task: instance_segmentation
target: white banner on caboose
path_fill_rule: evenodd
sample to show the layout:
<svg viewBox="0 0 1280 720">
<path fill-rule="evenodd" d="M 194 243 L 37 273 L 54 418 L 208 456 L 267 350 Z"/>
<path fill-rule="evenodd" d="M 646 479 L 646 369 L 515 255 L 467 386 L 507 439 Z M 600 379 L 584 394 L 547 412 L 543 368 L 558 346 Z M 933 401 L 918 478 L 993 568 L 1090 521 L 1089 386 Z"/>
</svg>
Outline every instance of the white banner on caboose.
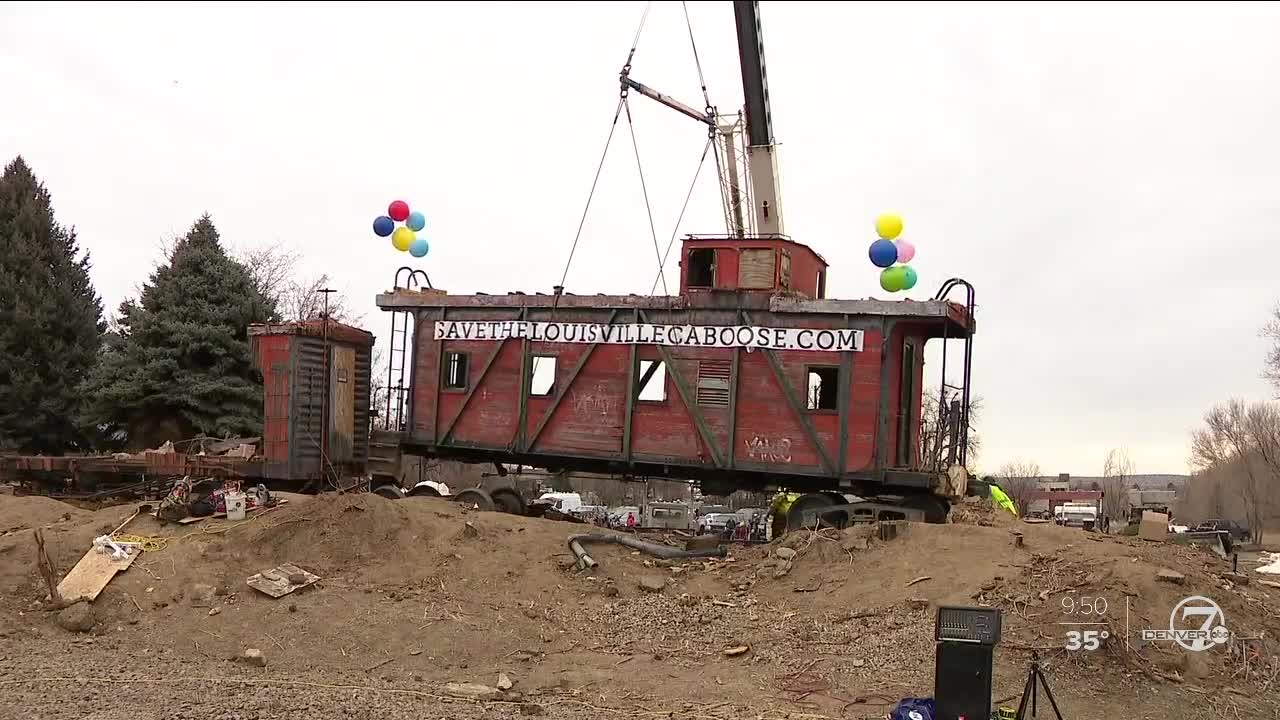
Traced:
<svg viewBox="0 0 1280 720">
<path fill-rule="evenodd" d="M 434 339 L 439 340 L 472 341 L 500 341 L 510 339 L 525 339 L 542 342 L 621 344 L 647 344 L 684 347 L 703 347 L 814 351 L 859 352 L 863 350 L 863 331 L 854 329 L 785 328 L 752 326 L 720 326 L 570 323 L 518 321 L 436 321 Z"/>
</svg>

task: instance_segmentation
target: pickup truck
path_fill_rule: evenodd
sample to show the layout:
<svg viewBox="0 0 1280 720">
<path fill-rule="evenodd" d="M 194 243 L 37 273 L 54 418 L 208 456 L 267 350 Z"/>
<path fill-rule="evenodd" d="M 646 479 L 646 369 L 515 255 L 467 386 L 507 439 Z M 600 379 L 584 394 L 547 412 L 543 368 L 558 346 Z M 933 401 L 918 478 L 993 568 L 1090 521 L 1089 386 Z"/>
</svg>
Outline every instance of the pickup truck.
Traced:
<svg viewBox="0 0 1280 720">
<path fill-rule="evenodd" d="M 1248 542 L 1252 536 L 1250 530 L 1243 525 L 1232 520 L 1220 519 L 1210 519 L 1193 528 L 1191 532 L 1218 531 L 1224 531 L 1228 532 L 1232 539 L 1240 543 Z"/>
</svg>

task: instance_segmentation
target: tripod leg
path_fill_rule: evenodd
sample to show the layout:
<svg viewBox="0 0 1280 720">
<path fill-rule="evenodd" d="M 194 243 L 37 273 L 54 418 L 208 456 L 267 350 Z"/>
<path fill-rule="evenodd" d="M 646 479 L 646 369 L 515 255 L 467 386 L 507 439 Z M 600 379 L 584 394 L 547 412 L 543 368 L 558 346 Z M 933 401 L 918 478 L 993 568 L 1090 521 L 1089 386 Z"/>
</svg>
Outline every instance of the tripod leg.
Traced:
<svg viewBox="0 0 1280 720">
<path fill-rule="evenodd" d="M 1040 676 L 1040 682 L 1044 687 L 1048 699 L 1055 713 L 1057 720 L 1064 720 L 1061 713 L 1052 694 L 1050 686 L 1047 680 L 1040 671 L 1038 667 L 1035 672 Z"/>
<path fill-rule="evenodd" d="M 1025 713 L 1029 699 L 1035 691 L 1035 675 L 1032 671 L 1029 675 L 1015 716 L 1016 720 L 1025 720 Z M 1034 709 L 1032 716 L 1034 718 Z"/>
</svg>

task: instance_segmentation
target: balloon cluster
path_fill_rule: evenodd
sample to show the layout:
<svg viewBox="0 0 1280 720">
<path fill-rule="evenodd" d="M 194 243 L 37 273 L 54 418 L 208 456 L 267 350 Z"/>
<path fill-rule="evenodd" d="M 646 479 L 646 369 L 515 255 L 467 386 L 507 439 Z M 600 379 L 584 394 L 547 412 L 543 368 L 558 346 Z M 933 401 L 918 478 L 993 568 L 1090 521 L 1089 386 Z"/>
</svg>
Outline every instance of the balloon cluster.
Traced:
<svg viewBox="0 0 1280 720">
<path fill-rule="evenodd" d="M 896 239 L 903 231 L 903 220 L 899 215 L 885 214 L 876 219 L 877 240 L 871 244 L 868 252 L 871 262 L 877 267 L 882 268 L 880 276 L 880 285 L 885 291 L 892 292 L 913 289 L 918 279 L 916 271 L 907 264 L 913 259 L 916 251 L 914 245 L 907 239 Z"/>
<path fill-rule="evenodd" d="M 428 254 L 429 246 L 427 240 L 417 234 L 425 228 L 426 220 L 422 213 L 415 211 L 411 212 L 408 204 L 400 199 L 389 204 L 387 215 L 377 217 L 373 223 L 373 231 L 380 237 L 391 237 L 393 246 L 399 251 L 408 253 L 417 259 Z M 396 223 L 405 223 L 398 227 Z"/>
</svg>

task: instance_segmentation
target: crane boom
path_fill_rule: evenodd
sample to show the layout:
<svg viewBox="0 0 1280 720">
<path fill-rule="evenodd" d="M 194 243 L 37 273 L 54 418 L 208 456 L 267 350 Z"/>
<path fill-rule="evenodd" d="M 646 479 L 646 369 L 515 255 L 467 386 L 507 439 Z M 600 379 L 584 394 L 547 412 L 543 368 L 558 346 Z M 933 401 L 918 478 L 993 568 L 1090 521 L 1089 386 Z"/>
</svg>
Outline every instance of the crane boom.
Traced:
<svg viewBox="0 0 1280 720">
<path fill-rule="evenodd" d="M 780 182 L 773 133 L 758 0 L 733 0 L 744 96 L 748 167 L 751 182 L 756 232 L 760 234 L 784 234 L 780 197 Z"/>
</svg>

